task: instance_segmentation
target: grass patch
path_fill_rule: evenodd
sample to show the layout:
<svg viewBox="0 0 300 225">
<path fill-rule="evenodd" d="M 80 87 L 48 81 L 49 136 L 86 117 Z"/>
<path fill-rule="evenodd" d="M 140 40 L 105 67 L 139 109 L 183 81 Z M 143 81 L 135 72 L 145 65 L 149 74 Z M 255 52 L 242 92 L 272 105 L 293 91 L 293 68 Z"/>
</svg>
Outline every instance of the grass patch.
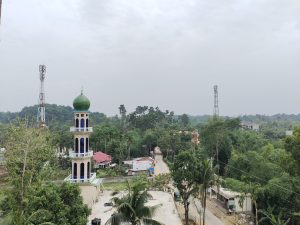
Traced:
<svg viewBox="0 0 300 225">
<path fill-rule="evenodd" d="M 104 190 L 117 191 L 122 191 L 127 189 L 127 182 L 113 182 L 109 183 L 103 183 L 103 186 Z"/>
</svg>

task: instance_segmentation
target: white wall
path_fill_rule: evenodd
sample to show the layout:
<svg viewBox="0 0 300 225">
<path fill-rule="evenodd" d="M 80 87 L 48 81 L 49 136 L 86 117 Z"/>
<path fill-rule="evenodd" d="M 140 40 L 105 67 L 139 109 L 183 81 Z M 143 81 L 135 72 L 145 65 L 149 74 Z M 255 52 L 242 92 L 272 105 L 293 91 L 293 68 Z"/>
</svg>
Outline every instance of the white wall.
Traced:
<svg viewBox="0 0 300 225">
<path fill-rule="evenodd" d="M 235 197 L 235 200 L 236 212 L 248 212 L 252 211 L 252 202 L 250 197 L 245 197 L 243 205 L 243 208 L 240 207 L 239 202 L 239 197 Z"/>
</svg>

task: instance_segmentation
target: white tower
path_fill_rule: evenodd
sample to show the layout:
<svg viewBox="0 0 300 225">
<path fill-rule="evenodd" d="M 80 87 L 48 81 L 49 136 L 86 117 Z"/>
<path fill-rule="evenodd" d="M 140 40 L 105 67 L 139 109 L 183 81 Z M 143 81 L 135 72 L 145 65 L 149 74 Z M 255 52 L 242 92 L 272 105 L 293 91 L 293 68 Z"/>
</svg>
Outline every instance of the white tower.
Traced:
<svg viewBox="0 0 300 225">
<path fill-rule="evenodd" d="M 70 127 L 70 131 L 74 133 L 74 149 L 68 154 L 72 160 L 72 173 L 67 179 L 68 181 L 76 183 L 91 183 L 96 179 L 96 174 L 91 172 L 91 160 L 93 156 L 93 151 L 89 149 L 89 137 L 93 130 L 92 127 L 89 127 L 89 112 L 90 102 L 88 98 L 81 93 L 73 102 L 74 112 L 74 127 Z"/>
<path fill-rule="evenodd" d="M 40 91 L 39 96 L 38 109 L 37 118 L 38 126 L 41 127 L 46 127 L 45 116 L 45 100 L 44 83 L 45 78 L 46 66 L 44 65 L 39 65 L 40 81 Z"/>
</svg>

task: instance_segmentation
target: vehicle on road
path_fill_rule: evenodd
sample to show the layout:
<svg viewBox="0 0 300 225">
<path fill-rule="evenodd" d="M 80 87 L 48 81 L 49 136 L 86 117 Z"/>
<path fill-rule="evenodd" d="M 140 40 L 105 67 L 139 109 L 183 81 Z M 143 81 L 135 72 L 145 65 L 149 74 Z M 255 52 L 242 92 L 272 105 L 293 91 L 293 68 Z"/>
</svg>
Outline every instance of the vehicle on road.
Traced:
<svg viewBox="0 0 300 225">
<path fill-rule="evenodd" d="M 113 203 L 111 202 L 108 202 L 104 203 L 104 206 L 113 206 Z"/>
</svg>

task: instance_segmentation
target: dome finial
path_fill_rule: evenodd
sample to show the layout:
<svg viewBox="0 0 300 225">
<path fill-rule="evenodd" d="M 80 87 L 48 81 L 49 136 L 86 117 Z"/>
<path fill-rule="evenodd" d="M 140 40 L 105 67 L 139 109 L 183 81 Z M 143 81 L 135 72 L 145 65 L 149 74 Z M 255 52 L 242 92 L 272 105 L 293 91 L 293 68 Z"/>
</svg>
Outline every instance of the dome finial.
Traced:
<svg viewBox="0 0 300 225">
<path fill-rule="evenodd" d="M 78 111 L 88 111 L 88 110 L 90 106 L 90 102 L 88 98 L 83 94 L 83 88 L 82 86 L 81 93 L 78 97 L 77 97 L 74 99 L 73 104 L 74 109 Z"/>
<path fill-rule="evenodd" d="M 83 95 L 83 84 L 81 87 L 81 95 Z"/>
</svg>

